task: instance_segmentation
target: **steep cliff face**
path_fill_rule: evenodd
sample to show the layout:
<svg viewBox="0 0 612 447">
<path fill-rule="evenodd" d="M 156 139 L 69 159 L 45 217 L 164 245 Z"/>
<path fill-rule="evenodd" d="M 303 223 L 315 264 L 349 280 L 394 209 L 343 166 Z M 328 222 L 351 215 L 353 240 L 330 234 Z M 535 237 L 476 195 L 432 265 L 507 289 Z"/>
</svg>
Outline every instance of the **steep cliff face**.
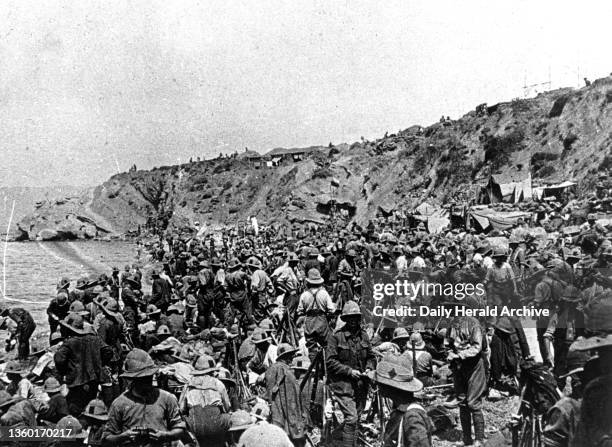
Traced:
<svg viewBox="0 0 612 447">
<path fill-rule="evenodd" d="M 590 188 L 597 174 L 611 167 L 612 139 L 612 78 L 603 78 L 580 90 L 565 89 L 548 92 L 532 99 L 516 100 L 488 107 L 482 106 L 455 121 L 438 123 L 426 128 L 416 126 L 378 140 L 320 149 L 309 153 L 300 161 L 286 160 L 274 167 L 256 167 L 252 157 L 227 158 L 116 175 L 93 191 L 90 199 L 83 198 L 72 203 L 54 204 L 39 208 L 19 225 L 25 238 L 40 238 L 41 222 L 55 230 L 62 217 L 70 216 L 82 223 L 78 216 L 90 218 L 97 235 L 129 232 L 154 221 L 163 226 L 179 226 L 196 221 L 213 226 L 231 224 L 255 214 L 261 222 L 280 221 L 325 221 L 333 211 L 342 210 L 349 217 L 363 223 L 381 211 L 415 207 L 424 200 L 441 203 L 474 199 L 491 174 L 510 179 L 525 178 L 530 172 L 535 180 L 554 182 L 570 179 L 578 182 L 581 190 Z M 90 229 L 77 232 L 78 237 L 88 236 L 95 231 Z"/>
</svg>

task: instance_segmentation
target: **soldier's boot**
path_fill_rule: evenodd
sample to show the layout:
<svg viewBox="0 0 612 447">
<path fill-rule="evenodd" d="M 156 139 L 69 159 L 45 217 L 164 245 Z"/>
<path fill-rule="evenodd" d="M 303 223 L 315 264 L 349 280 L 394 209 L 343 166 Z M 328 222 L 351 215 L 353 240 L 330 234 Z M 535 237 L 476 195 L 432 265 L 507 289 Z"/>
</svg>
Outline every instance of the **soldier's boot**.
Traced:
<svg viewBox="0 0 612 447">
<path fill-rule="evenodd" d="M 460 419 L 461 427 L 462 431 L 463 445 L 468 446 L 473 444 L 472 434 L 471 417 L 471 413 L 469 409 L 465 407 L 460 407 Z"/>
<path fill-rule="evenodd" d="M 474 430 L 475 440 L 479 443 L 484 442 L 485 426 L 485 422 L 484 417 L 482 410 L 477 410 L 472 413 L 472 417 L 474 425 Z"/>
</svg>

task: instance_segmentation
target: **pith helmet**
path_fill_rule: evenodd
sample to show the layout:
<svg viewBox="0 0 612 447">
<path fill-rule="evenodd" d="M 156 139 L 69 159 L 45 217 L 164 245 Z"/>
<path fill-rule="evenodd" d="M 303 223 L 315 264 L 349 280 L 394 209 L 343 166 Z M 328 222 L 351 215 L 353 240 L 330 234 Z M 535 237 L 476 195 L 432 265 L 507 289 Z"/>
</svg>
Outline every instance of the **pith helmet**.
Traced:
<svg viewBox="0 0 612 447">
<path fill-rule="evenodd" d="M 75 313 L 82 316 L 85 316 L 89 314 L 89 311 L 86 310 L 85 307 L 81 301 L 75 300 L 77 301 L 72 302 L 69 308 L 69 312 L 71 313 Z"/>
<path fill-rule="evenodd" d="M 253 425 L 254 423 L 253 417 L 247 412 L 244 410 L 237 410 L 230 415 L 230 426 L 229 431 L 237 431 L 244 430 Z"/>
<path fill-rule="evenodd" d="M 53 393 L 58 392 L 61 390 L 61 385 L 58 380 L 54 377 L 50 377 L 45 380 L 44 385 L 43 387 L 45 392 L 49 393 Z"/>
<path fill-rule="evenodd" d="M 94 419 L 102 421 L 108 421 L 108 411 L 103 401 L 98 399 L 92 399 L 87 405 L 85 409 L 81 415 Z"/>
<path fill-rule="evenodd" d="M 292 361 L 291 368 L 297 370 L 301 370 L 305 371 L 309 369 L 311 365 L 311 363 L 308 357 L 306 356 L 295 356 Z"/>
<path fill-rule="evenodd" d="M 270 407 L 267 402 L 259 400 L 252 408 L 250 413 L 259 420 L 263 421 L 267 421 L 270 415 Z"/>
<path fill-rule="evenodd" d="M 274 324 L 271 319 L 267 318 L 263 318 L 260 323 L 258 327 L 264 331 L 266 333 L 272 333 L 276 331 L 276 326 L 275 328 Z"/>
<path fill-rule="evenodd" d="M 241 436 L 237 445 L 239 447 L 259 447 L 263 446 L 268 447 L 291 447 L 294 445 L 289 438 L 286 432 L 281 428 L 274 424 L 262 422 L 249 427 Z"/>
<path fill-rule="evenodd" d="M 360 318 L 362 314 L 359 305 L 354 301 L 348 301 L 344 306 L 340 317 L 343 321 L 346 317 L 356 316 L 360 316 Z"/>
<path fill-rule="evenodd" d="M 395 344 L 395 342 L 404 341 L 408 340 L 410 337 L 410 335 L 407 330 L 403 327 L 398 327 L 394 330 L 393 334 L 393 338 L 392 340 Z"/>
<path fill-rule="evenodd" d="M 323 284 L 324 281 L 318 269 L 314 268 L 313 268 L 308 271 L 308 275 L 306 279 L 306 282 L 311 285 L 319 285 Z"/>
<path fill-rule="evenodd" d="M 83 432 L 83 428 L 81 424 L 75 417 L 68 415 L 59 420 L 57 424 L 56 428 L 62 431 L 69 433 L 69 438 L 83 438 L 87 435 Z"/>
</svg>

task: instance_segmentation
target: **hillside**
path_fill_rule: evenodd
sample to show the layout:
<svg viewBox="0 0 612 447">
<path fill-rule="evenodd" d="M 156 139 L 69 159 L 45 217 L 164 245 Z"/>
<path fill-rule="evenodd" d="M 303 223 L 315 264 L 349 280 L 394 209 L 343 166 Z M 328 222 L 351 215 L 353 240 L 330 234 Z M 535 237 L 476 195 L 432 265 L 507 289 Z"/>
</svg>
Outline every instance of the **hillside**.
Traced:
<svg viewBox="0 0 612 447">
<path fill-rule="evenodd" d="M 579 192 L 592 188 L 598 173 L 611 167 L 612 139 L 612 78 L 603 78 L 582 89 L 562 89 L 548 92 L 531 99 L 519 99 L 490 106 L 481 105 L 457 120 L 434 124 L 428 127 L 413 126 L 399 133 L 376 140 L 329 147 L 313 147 L 305 149 L 275 149 L 262 158 L 251 152 L 232 157 L 115 175 L 91 192 L 91 197 L 83 197 L 63 203 L 46 203 L 20 222 L 21 237 L 34 239 L 45 229 L 50 229 L 49 237 L 88 237 L 130 232 L 155 221 L 162 226 L 179 226 L 196 221 L 213 226 L 233 224 L 255 214 L 260 222 L 285 221 L 326 221 L 334 208 L 344 210 L 350 218 L 363 223 L 380 212 L 413 208 L 426 199 L 435 203 L 472 201 L 491 174 L 503 179 L 522 179 L 531 172 L 534 182 L 577 181 Z M 332 179 L 338 179 L 339 187 L 332 186 Z"/>
</svg>

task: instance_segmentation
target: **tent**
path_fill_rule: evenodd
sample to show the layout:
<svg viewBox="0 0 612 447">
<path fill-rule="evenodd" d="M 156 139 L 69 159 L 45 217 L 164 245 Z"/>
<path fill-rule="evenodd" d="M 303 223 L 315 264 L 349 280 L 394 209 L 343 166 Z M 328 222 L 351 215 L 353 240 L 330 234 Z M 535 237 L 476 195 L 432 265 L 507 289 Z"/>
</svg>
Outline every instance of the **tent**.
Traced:
<svg viewBox="0 0 612 447">
<path fill-rule="evenodd" d="M 524 179 L 515 174 L 505 175 L 491 175 L 487 184 L 481 191 L 481 198 L 480 202 L 485 204 L 504 202 L 517 203 L 521 201 L 531 200 L 533 195 L 531 174 L 529 173 Z"/>
<path fill-rule="evenodd" d="M 419 214 L 424 216 L 428 216 L 432 215 L 440 209 L 436 207 L 427 203 L 428 202 L 424 202 L 414 209 Z"/>
</svg>

